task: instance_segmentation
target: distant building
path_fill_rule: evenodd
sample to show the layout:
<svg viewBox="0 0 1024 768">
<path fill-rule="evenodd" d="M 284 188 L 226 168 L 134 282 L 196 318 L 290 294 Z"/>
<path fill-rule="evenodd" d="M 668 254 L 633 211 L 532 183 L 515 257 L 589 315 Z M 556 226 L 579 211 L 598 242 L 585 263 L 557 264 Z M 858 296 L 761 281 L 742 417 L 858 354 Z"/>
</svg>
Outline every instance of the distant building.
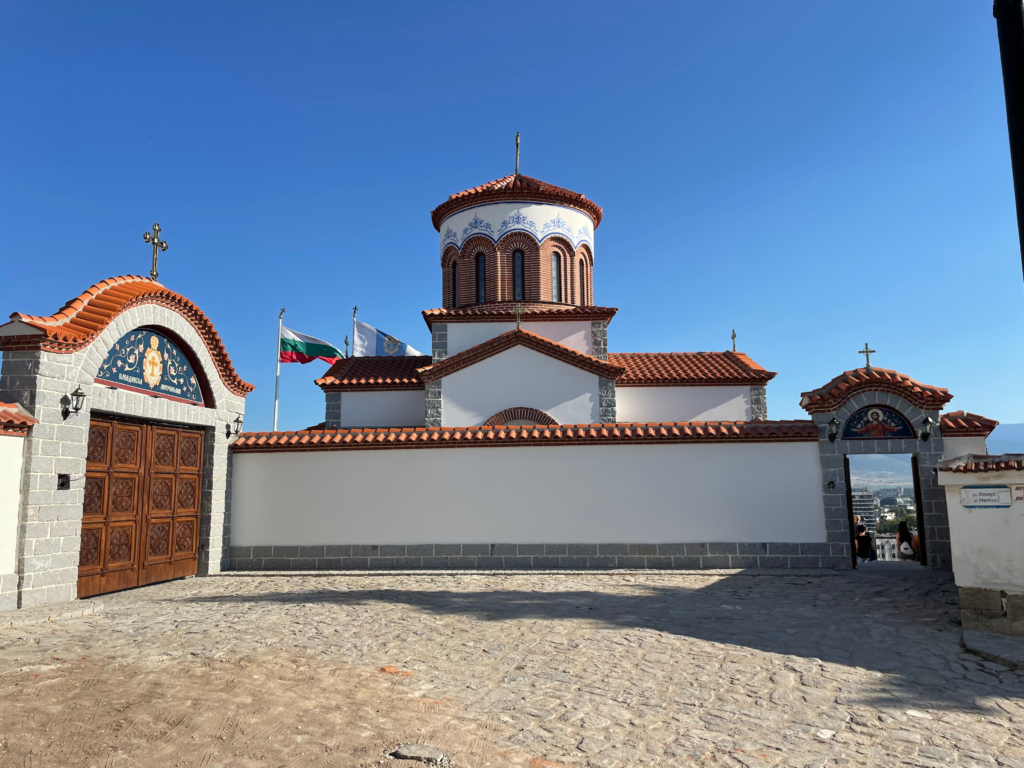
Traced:
<svg viewBox="0 0 1024 768">
<path fill-rule="evenodd" d="M 879 502 L 872 491 L 865 490 L 861 490 L 852 492 L 852 511 L 854 515 L 860 515 L 862 524 L 865 525 L 869 533 L 875 534 L 878 522 L 879 506 Z"/>
</svg>

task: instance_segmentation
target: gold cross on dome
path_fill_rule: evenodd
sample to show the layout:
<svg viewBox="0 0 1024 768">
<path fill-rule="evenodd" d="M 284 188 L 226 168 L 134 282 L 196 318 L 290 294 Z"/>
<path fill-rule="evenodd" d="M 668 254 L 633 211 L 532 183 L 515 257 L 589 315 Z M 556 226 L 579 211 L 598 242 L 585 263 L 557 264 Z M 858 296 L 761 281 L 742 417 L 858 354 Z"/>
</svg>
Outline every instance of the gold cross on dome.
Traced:
<svg viewBox="0 0 1024 768">
<path fill-rule="evenodd" d="M 159 224 L 155 223 L 152 228 L 154 233 L 145 232 L 143 236 L 145 242 L 152 245 L 153 255 L 152 268 L 150 274 L 152 279 L 156 280 L 158 277 L 157 267 L 158 263 L 158 255 L 161 251 L 166 252 L 169 246 L 167 242 L 159 239 L 161 229 Z"/>
<path fill-rule="evenodd" d="M 516 329 L 521 329 L 521 319 L 523 311 L 522 303 L 516 303 L 514 306 L 514 312 L 516 320 Z"/>
<path fill-rule="evenodd" d="M 874 354 L 876 351 L 869 348 L 869 346 L 866 342 L 863 350 L 859 350 L 859 354 L 864 354 L 866 359 L 865 368 L 871 370 L 870 359 L 870 354 Z"/>
</svg>

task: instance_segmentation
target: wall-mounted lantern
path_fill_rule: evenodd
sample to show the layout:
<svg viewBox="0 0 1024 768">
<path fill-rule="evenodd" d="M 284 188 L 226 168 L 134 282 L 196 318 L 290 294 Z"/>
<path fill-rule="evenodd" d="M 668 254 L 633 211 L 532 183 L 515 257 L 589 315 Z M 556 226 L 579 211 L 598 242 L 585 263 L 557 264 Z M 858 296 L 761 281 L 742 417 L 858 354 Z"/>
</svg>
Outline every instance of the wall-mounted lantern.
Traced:
<svg viewBox="0 0 1024 768">
<path fill-rule="evenodd" d="M 919 435 L 920 439 L 925 442 L 926 442 L 930 439 L 933 427 L 937 422 L 927 415 L 923 423 L 923 427 Z"/>
<path fill-rule="evenodd" d="M 837 439 L 840 422 L 833 416 L 828 423 L 827 428 L 827 435 L 830 442 L 834 443 Z"/>
<path fill-rule="evenodd" d="M 243 421 L 242 416 L 238 415 L 233 423 L 234 426 L 233 433 L 238 436 L 241 432 Z"/>
<path fill-rule="evenodd" d="M 65 420 L 73 413 L 77 414 L 81 411 L 84 405 L 86 394 L 79 386 L 62 401 L 65 405 L 62 411 L 62 415 Z"/>
</svg>

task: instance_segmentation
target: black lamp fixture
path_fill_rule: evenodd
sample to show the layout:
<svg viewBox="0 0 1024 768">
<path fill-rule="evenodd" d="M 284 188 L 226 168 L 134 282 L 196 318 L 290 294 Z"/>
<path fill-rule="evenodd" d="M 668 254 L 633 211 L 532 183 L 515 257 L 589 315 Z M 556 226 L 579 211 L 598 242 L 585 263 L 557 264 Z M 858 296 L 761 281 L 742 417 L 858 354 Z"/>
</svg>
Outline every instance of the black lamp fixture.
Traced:
<svg viewBox="0 0 1024 768">
<path fill-rule="evenodd" d="M 240 434 L 242 428 L 243 422 L 242 416 L 239 414 L 233 422 L 234 428 L 233 432 L 236 436 Z"/>
<path fill-rule="evenodd" d="M 929 416 L 926 416 L 923 422 L 923 428 L 919 434 L 919 438 L 926 443 L 930 438 L 933 426 L 938 423 Z"/>
<path fill-rule="evenodd" d="M 73 413 L 77 414 L 81 411 L 84 405 L 86 394 L 79 386 L 62 401 L 66 404 L 62 411 L 63 418 L 66 419 Z"/>
<path fill-rule="evenodd" d="M 840 423 L 833 414 L 827 425 L 827 435 L 830 442 L 834 443 L 837 440 Z"/>
</svg>

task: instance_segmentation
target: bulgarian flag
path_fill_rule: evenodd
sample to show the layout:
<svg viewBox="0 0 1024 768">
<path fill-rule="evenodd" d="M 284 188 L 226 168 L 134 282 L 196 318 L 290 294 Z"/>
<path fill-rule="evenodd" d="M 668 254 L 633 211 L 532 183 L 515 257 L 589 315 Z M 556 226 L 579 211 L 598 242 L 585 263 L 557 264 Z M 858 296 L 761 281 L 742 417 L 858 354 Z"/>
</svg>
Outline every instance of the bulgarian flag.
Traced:
<svg viewBox="0 0 1024 768">
<path fill-rule="evenodd" d="M 281 331 L 280 352 L 279 361 L 285 363 L 308 363 L 315 359 L 321 359 L 332 364 L 345 357 L 339 350 L 327 342 L 295 331 L 282 326 Z"/>
</svg>

